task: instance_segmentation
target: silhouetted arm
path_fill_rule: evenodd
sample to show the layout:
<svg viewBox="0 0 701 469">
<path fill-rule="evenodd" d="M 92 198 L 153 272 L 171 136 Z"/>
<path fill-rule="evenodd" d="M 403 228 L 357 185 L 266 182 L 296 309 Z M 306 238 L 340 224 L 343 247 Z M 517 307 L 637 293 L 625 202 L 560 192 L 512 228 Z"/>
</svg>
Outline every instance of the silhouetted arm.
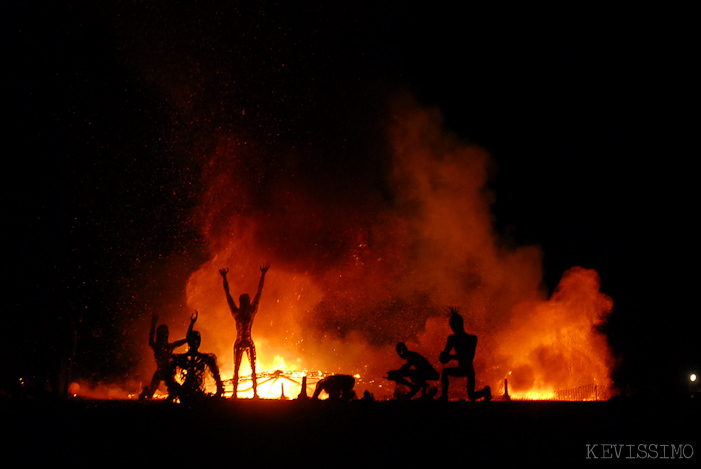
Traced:
<svg viewBox="0 0 701 469">
<path fill-rule="evenodd" d="M 224 268 L 219 270 L 220 273 L 223 279 L 223 285 L 225 292 L 228 304 L 230 308 L 232 314 L 238 313 L 238 308 L 230 294 L 229 284 L 227 279 L 228 269 Z"/>
<path fill-rule="evenodd" d="M 171 343 L 171 347 L 176 348 L 185 345 L 187 342 L 187 335 L 188 335 L 192 332 L 194 324 L 197 319 L 198 315 L 197 311 L 195 311 L 195 312 L 191 317 L 191 321 L 189 326 L 187 332 L 186 338 L 175 341 Z"/>
<path fill-rule="evenodd" d="M 252 303 L 253 309 L 257 308 L 260 299 L 262 294 L 264 283 L 265 276 L 270 267 L 268 263 L 260 268 L 261 271 L 261 275 L 258 287 L 257 293 Z"/>
<path fill-rule="evenodd" d="M 325 383 L 326 383 L 323 378 L 322 380 L 318 382 L 315 388 L 315 390 L 313 394 L 312 399 L 318 399 L 318 398 L 322 391 L 325 387 Z"/>
<path fill-rule="evenodd" d="M 194 326 L 194 325 L 198 318 L 198 312 L 196 309 L 195 312 L 192 314 L 190 320 L 191 318 L 190 324 L 188 328 L 187 335 L 189 335 L 192 333 Z"/>
<path fill-rule="evenodd" d="M 154 314 L 153 313 L 152 316 L 151 326 L 149 334 L 149 346 L 152 347 L 155 345 L 155 334 L 156 326 L 158 319 L 158 315 Z"/>
<path fill-rule="evenodd" d="M 456 356 L 450 353 L 454 347 L 454 336 L 452 335 L 447 338 L 445 349 L 440 353 L 440 359 L 441 363 L 445 364 L 452 360 Z"/>
<path fill-rule="evenodd" d="M 171 343 L 172 348 L 174 349 L 182 346 L 186 344 L 187 343 L 187 339 L 179 339 L 181 340 L 177 340 Z"/>
</svg>

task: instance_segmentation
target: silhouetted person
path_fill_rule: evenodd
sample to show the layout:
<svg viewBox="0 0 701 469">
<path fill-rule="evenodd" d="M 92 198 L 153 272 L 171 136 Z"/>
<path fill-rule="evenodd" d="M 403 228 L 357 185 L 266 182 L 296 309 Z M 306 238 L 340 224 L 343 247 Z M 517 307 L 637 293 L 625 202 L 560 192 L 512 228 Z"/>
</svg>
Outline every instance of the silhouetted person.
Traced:
<svg viewBox="0 0 701 469">
<path fill-rule="evenodd" d="M 329 396 L 329 400 L 352 400 L 357 396 L 353 389 L 355 384 L 355 377 L 348 375 L 341 374 L 339 375 L 334 375 L 324 378 L 317 383 L 312 399 L 318 399 L 322 391 L 326 392 Z"/>
<path fill-rule="evenodd" d="M 266 264 L 260 268 L 261 275 L 256 296 L 251 302 L 249 294 L 244 294 L 240 295 L 238 308 L 230 293 L 227 277 L 228 269 L 220 269 L 220 273 L 223 278 L 223 284 L 228 304 L 236 323 L 237 337 L 234 346 L 234 358 L 233 399 L 237 398 L 237 393 L 240 365 L 244 351 L 246 351 L 248 356 L 252 372 L 252 383 L 254 398 L 258 398 L 257 391 L 256 366 L 256 355 L 255 346 L 251 336 L 251 330 L 253 321 L 258 308 L 264 284 L 265 275 L 270 266 Z"/>
<path fill-rule="evenodd" d="M 458 308 L 450 308 L 451 313 L 449 324 L 453 332 L 448 338 L 444 349 L 440 355 L 440 359 L 441 363 L 446 364 L 453 360 L 457 360 L 457 366 L 442 369 L 441 382 L 442 391 L 441 400 L 448 400 L 449 377 L 467 377 L 467 391 L 469 400 L 473 401 L 483 398 L 488 401 L 491 400 L 491 391 L 489 385 L 479 391 L 475 391 L 476 378 L 473 363 L 477 342 L 477 336 L 465 332 L 463 318 L 458 312 Z M 451 354 L 452 351 L 456 352 Z"/>
<path fill-rule="evenodd" d="M 217 389 L 215 397 L 223 396 L 224 389 L 215 355 L 200 352 L 201 336 L 198 331 L 194 331 L 191 327 L 188 331 L 187 338 L 188 352 L 174 356 L 171 363 L 172 374 L 177 373 L 182 383 L 173 380 L 169 389 L 169 400 L 179 398 L 181 402 L 190 402 L 206 395 L 205 380 L 208 371 L 216 383 Z"/>
<path fill-rule="evenodd" d="M 145 387 L 139 397 L 141 399 L 151 399 L 158 388 L 162 380 L 170 390 L 174 381 L 173 372 L 171 365 L 174 350 L 179 347 L 187 343 L 187 339 L 182 339 L 169 343 L 169 330 L 167 325 L 163 324 L 155 328 L 158 321 L 158 315 L 153 314 L 149 338 L 149 345 L 153 350 L 157 368 L 149 385 Z M 191 321 L 188 330 L 188 334 L 192 329 L 197 317 L 197 312 L 191 316 Z"/>
<path fill-rule="evenodd" d="M 405 364 L 397 370 L 388 371 L 387 379 L 392 380 L 400 384 L 407 386 L 410 390 L 406 397 L 411 400 L 420 390 L 422 393 L 422 397 L 425 397 L 428 386 L 427 381 L 434 381 L 440 378 L 439 374 L 425 357 L 417 352 L 408 350 L 407 346 L 403 342 L 399 342 L 396 347 L 397 352 L 399 356 L 406 360 Z"/>
</svg>

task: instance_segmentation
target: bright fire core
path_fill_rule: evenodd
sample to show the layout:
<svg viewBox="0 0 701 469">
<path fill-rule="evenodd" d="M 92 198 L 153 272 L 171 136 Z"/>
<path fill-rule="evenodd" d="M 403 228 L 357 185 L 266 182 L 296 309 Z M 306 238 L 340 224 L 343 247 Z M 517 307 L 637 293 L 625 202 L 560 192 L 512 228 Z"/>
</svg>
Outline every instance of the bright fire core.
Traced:
<svg viewBox="0 0 701 469">
<path fill-rule="evenodd" d="M 392 146 L 391 165 L 384 182 L 392 197 L 357 192 L 358 188 L 306 180 L 292 156 L 281 166 L 263 161 L 254 145 L 222 144 L 208 159 L 203 176 L 207 188 L 195 217 L 212 253 L 209 261 L 190 277 L 187 287 L 188 308 L 200 312 L 196 327 L 202 334 L 202 351 L 216 354 L 224 381 L 233 377 L 233 345 L 236 335 L 235 324 L 227 305 L 218 269 L 227 267 L 232 296 L 255 294 L 262 264 L 271 263 L 252 332 L 257 351 L 260 397 L 297 397 L 303 375 L 343 373 L 358 376 L 356 392 L 370 391 L 377 399 L 392 396 L 394 385 L 381 377 L 404 364 L 394 350 L 400 340 L 442 369 L 438 357 L 450 332 L 446 310 L 450 306 L 459 307 L 467 332 L 479 336 L 475 364 L 478 388 L 489 385 L 496 396 L 507 391 L 511 398 L 552 397 L 561 391 L 595 386 L 597 399 L 606 398 L 610 389 L 611 357 L 605 337 L 597 328 L 612 310 L 612 300 L 601 292 L 596 271 L 575 267 L 566 272 L 554 293 L 543 291 L 540 248 L 506 246 L 495 233 L 489 206 L 494 196 L 486 189 L 488 156 L 482 149 L 462 143 L 442 129 L 439 113 L 400 105 L 389 133 Z M 240 398 L 250 392 L 250 368 L 244 355 L 240 388 Z M 451 399 L 465 398 L 464 378 L 451 380 Z"/>
</svg>

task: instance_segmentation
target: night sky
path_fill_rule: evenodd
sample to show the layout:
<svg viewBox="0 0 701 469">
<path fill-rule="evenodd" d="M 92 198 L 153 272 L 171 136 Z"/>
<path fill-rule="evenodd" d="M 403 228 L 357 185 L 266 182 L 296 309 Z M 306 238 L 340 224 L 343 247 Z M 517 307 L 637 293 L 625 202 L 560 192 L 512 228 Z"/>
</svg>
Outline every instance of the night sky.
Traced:
<svg viewBox="0 0 701 469">
<path fill-rule="evenodd" d="M 618 363 L 613 379 L 626 392 L 657 393 L 683 389 L 685 373 L 699 362 L 696 308 L 692 302 L 697 258 L 694 201 L 698 89 L 690 11 L 591 6 L 585 2 L 561 2 L 557 8 L 442 2 L 412 7 L 403 2 L 125 2 L 70 2 L 37 8 L 16 1 L 3 16 L 3 87 L 7 98 L 3 167 L 3 304 L 8 340 L 3 340 L 3 388 L 11 388 L 20 376 L 42 382 L 75 323 L 78 336 L 75 375 L 94 380 L 124 379 L 135 364 L 126 347 L 129 327 L 164 306 L 182 307 L 185 280 L 208 256 L 191 214 L 202 191 L 201 172 L 206 156 L 223 140 L 254 145 L 260 158 L 272 161 L 291 148 L 300 149 L 308 176 L 324 187 L 355 186 L 382 190 L 383 161 L 368 149 L 381 147 L 389 97 L 399 92 L 411 93 L 421 105 L 441 109 L 447 129 L 489 151 L 494 161 L 489 187 L 494 191 L 495 228 L 507 243 L 542 246 L 546 288 L 553 289 L 565 270 L 575 265 L 595 269 L 615 305 L 605 329 Z"/>
</svg>

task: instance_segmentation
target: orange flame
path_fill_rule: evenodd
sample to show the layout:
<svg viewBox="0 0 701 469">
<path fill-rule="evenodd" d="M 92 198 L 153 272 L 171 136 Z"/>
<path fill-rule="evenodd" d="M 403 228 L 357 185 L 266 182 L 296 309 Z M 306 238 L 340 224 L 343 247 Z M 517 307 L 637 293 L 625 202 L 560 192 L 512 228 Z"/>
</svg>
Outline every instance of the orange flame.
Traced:
<svg viewBox="0 0 701 469">
<path fill-rule="evenodd" d="M 437 358 L 449 333 L 445 307 L 459 305 L 468 331 L 479 336 L 475 365 L 479 385 L 503 390 L 503 380 L 509 377 L 510 395 L 521 396 L 592 384 L 610 388 L 610 352 L 604 336 L 595 329 L 612 309 L 612 300 L 600 291 L 597 273 L 576 267 L 565 274 L 557 291 L 549 299 L 540 287 L 542 277 L 541 252 L 537 247 L 511 248 L 503 246 L 494 232 L 490 207 L 493 196 L 486 188 L 489 155 L 478 147 L 467 145 L 443 130 L 439 113 L 400 104 L 390 134 L 393 147 L 393 169 L 385 182 L 392 192 L 391 198 L 355 187 L 363 184 L 332 184 L 305 178 L 298 154 L 269 160 L 253 145 L 222 144 L 207 163 L 204 174 L 207 188 L 196 217 L 211 249 L 211 257 L 187 282 L 188 307 L 201 311 L 197 327 L 202 333 L 202 350 L 216 353 L 225 380 L 233 375 L 234 322 L 228 310 L 218 269 L 228 267 L 232 295 L 254 294 L 260 274 L 258 267 L 268 261 L 271 266 L 253 328 L 258 357 L 258 370 L 275 370 L 282 362 L 288 370 L 356 374 L 363 378 L 363 385 L 378 397 L 389 396 L 394 388 L 381 379 L 386 372 L 403 364 L 394 351 L 395 342 L 403 341 L 441 368 Z M 452 382 L 453 396 L 464 396 L 464 383 Z"/>
</svg>

